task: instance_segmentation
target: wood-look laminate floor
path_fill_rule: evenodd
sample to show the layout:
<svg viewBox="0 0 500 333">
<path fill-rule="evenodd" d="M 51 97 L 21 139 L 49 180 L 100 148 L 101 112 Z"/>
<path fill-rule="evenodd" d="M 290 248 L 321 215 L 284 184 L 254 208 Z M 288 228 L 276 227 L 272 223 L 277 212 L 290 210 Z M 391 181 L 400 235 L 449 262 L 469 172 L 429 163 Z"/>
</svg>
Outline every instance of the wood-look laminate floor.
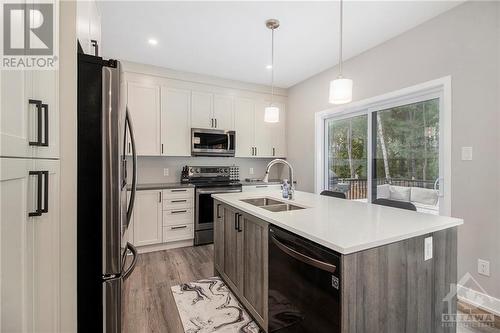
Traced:
<svg viewBox="0 0 500 333">
<path fill-rule="evenodd" d="M 213 245 L 189 247 L 149 253 L 139 255 L 137 266 L 132 274 L 124 285 L 122 310 L 123 316 L 123 333 L 184 333 L 175 302 L 170 288 L 172 286 L 213 276 Z M 489 328 L 475 328 L 458 326 L 457 333 L 500 333 L 500 330 Z"/>
<path fill-rule="evenodd" d="M 213 276 L 213 245 L 189 247 L 149 253 L 139 255 L 137 265 L 134 271 L 125 283 L 124 287 L 122 308 L 123 320 L 123 333 L 184 333 L 175 302 L 170 287 L 176 285 Z"/>
</svg>

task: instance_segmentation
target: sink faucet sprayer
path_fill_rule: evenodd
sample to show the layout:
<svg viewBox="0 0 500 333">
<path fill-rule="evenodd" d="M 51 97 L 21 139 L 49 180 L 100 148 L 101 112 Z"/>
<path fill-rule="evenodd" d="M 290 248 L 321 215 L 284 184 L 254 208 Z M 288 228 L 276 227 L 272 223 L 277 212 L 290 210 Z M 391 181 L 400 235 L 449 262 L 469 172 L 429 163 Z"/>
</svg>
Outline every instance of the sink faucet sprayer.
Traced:
<svg viewBox="0 0 500 333">
<path fill-rule="evenodd" d="M 293 199 L 294 190 L 295 186 L 294 185 L 293 168 L 290 163 L 285 160 L 281 159 L 274 159 L 267 165 L 265 175 L 263 179 L 263 182 L 267 183 L 269 180 L 269 172 L 271 167 L 276 164 L 283 164 L 287 166 L 288 166 L 289 170 L 290 186 L 288 195 L 288 199 Z"/>
</svg>

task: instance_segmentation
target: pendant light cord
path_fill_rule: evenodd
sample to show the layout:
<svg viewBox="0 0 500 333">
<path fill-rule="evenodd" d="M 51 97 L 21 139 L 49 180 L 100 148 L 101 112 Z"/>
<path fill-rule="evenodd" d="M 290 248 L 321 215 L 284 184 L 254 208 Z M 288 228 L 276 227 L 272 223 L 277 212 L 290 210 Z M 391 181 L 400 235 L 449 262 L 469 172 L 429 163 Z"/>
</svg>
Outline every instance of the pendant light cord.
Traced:
<svg viewBox="0 0 500 333">
<path fill-rule="evenodd" d="M 272 40 L 271 57 L 271 107 L 273 103 L 274 87 L 274 28 L 270 30 L 272 30 L 272 35 L 271 42 Z"/>
<path fill-rule="evenodd" d="M 340 0 L 340 10 L 339 29 L 339 77 L 342 77 L 342 46 L 343 42 L 342 38 L 343 34 L 343 0 Z"/>
</svg>

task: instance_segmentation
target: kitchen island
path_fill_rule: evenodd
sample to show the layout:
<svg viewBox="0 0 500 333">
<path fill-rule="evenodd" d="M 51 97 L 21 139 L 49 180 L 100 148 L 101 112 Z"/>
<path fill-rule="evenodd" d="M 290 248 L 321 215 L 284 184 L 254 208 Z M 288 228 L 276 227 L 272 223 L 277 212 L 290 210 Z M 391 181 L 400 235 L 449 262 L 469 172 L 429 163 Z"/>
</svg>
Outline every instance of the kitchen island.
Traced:
<svg viewBox="0 0 500 333">
<path fill-rule="evenodd" d="M 269 304 L 273 290 L 269 285 L 270 274 L 278 269 L 270 259 L 270 249 L 275 247 L 271 239 L 284 251 L 297 259 L 297 252 L 293 250 L 293 244 L 276 242 L 270 233 L 271 228 L 294 234 L 301 243 L 311 242 L 317 245 L 318 251 L 329 251 L 338 258 L 338 264 L 323 267 L 331 276 L 332 297 L 337 297 L 331 309 L 330 323 L 334 317 L 336 323 L 329 328 L 331 332 L 455 332 L 457 327 L 451 322 L 443 323 L 442 315 L 456 312 L 456 295 L 449 295 L 450 287 L 457 283 L 457 226 L 463 223 L 461 219 L 431 215 L 296 191 L 293 200 L 283 199 L 279 190 L 262 190 L 254 193 L 214 194 L 214 233 L 215 271 L 220 275 L 261 327 L 266 331 L 274 319 Z M 308 314 L 302 313 L 299 320 L 306 321 Z M 287 283 L 286 271 L 281 282 Z M 311 262 L 318 267 L 317 260 Z"/>
</svg>

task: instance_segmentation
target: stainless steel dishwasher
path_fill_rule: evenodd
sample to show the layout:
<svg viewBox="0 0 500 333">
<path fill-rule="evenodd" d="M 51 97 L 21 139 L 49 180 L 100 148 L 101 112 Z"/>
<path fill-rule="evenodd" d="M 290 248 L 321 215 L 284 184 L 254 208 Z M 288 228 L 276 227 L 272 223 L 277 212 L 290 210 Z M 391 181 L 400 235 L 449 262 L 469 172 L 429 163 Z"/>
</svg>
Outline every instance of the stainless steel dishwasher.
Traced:
<svg viewBox="0 0 500 333">
<path fill-rule="evenodd" d="M 339 254 L 294 234 L 274 226 L 269 226 L 269 293 L 268 297 L 269 311 L 269 318 L 268 331 L 283 333 L 321 333 L 325 332 L 332 333 L 340 332 L 341 325 L 340 266 L 341 258 Z"/>
</svg>

